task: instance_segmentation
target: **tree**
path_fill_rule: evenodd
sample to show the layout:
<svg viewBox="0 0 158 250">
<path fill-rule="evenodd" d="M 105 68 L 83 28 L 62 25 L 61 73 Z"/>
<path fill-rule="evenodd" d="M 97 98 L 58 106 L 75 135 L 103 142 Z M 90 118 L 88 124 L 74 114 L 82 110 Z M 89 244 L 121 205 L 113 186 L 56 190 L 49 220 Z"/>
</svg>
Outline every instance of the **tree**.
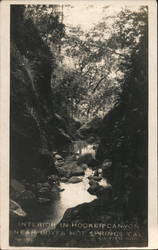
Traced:
<svg viewBox="0 0 158 250">
<path fill-rule="evenodd" d="M 25 12 L 26 19 L 27 18 L 31 18 L 37 27 L 44 42 L 45 41 L 53 51 L 54 53 L 54 49 L 56 50 L 60 50 L 61 46 L 61 41 L 65 34 L 65 26 L 63 23 L 63 13 L 62 6 L 60 5 L 27 5 Z"/>
<path fill-rule="evenodd" d="M 146 20 L 146 13 L 147 11 L 145 7 L 141 7 L 138 11 L 130 11 L 129 9 L 125 9 L 114 16 L 109 16 L 93 28 L 88 32 L 82 31 L 80 27 L 70 27 L 63 40 L 62 53 L 64 59 L 63 62 L 64 69 L 67 66 L 64 61 L 65 60 L 72 62 L 68 70 L 69 72 L 71 67 L 71 73 L 73 76 L 72 81 L 69 77 L 67 88 L 68 86 L 72 90 L 72 96 L 74 95 L 72 105 L 74 112 L 72 112 L 74 116 L 83 117 L 90 119 L 97 114 L 104 116 L 105 113 L 114 105 L 122 91 L 123 84 L 125 75 L 129 70 L 131 63 L 131 56 L 134 50 L 136 50 L 142 36 Z M 111 26 L 108 25 L 109 19 L 112 24 Z M 74 93 L 77 93 L 77 98 L 75 97 Z"/>
</svg>

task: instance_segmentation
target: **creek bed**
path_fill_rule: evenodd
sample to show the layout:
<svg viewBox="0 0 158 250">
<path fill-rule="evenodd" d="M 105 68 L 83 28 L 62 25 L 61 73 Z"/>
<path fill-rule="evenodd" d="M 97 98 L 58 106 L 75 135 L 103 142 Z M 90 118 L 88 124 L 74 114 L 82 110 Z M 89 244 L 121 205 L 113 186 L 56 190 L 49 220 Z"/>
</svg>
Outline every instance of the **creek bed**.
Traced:
<svg viewBox="0 0 158 250">
<path fill-rule="evenodd" d="M 32 215 L 32 218 L 30 222 L 29 219 L 25 218 L 25 225 L 24 223 L 21 229 L 19 226 L 19 231 L 21 232 L 14 236 L 16 239 L 16 244 L 23 245 L 31 245 L 31 244 L 37 235 L 38 233 L 42 234 L 47 234 L 49 231 L 54 229 L 61 220 L 63 218 L 65 211 L 69 208 L 71 208 L 83 203 L 87 202 L 87 203 L 92 201 L 98 197 L 94 195 L 91 195 L 87 190 L 89 187 L 89 183 L 88 176 L 92 175 L 93 174 L 93 170 L 89 168 L 88 167 L 85 171 L 85 175 L 84 176 L 80 176 L 78 177 L 82 179 L 82 181 L 78 183 L 60 183 L 60 188 L 65 190 L 61 192 L 56 194 L 53 198 L 53 200 L 49 206 L 42 205 L 39 209 L 43 208 L 42 209 L 44 210 L 46 215 L 44 220 L 42 216 L 38 218 L 34 221 Z M 92 147 L 86 144 L 86 148 L 81 149 L 82 153 L 81 154 L 89 153 L 92 151 Z M 106 180 L 102 179 L 99 183 L 104 186 L 108 185 L 107 184 Z M 58 192 L 57 189 L 56 192 Z"/>
</svg>

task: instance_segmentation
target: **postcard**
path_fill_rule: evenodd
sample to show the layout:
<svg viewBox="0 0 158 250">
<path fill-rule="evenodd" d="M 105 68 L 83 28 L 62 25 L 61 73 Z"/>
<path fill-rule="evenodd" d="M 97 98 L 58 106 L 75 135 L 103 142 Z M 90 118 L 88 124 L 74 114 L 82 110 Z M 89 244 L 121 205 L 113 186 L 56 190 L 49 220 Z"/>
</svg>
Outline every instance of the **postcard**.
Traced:
<svg viewBox="0 0 158 250">
<path fill-rule="evenodd" d="M 105 1 L 21 1 L 7 0 L 1 2 L 1 74 L 0 97 L 1 175 L 1 249 L 62 249 L 66 248 L 139 249 L 158 249 L 157 190 L 157 59 L 156 1 Z"/>
</svg>

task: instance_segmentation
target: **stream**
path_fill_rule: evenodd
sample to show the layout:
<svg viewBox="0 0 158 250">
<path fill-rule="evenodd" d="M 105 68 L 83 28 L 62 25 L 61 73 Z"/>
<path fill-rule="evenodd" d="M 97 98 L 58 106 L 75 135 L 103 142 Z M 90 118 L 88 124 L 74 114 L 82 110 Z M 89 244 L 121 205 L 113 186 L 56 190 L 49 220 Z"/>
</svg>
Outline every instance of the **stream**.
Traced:
<svg viewBox="0 0 158 250">
<path fill-rule="evenodd" d="M 54 229 L 61 220 L 63 218 L 65 211 L 69 208 L 71 208 L 83 203 L 87 202 L 91 202 L 98 197 L 94 195 L 91 195 L 87 190 L 89 187 L 89 181 L 88 176 L 92 176 L 94 171 L 90 168 L 85 169 L 85 174 L 84 176 L 80 176 L 78 177 L 82 179 L 82 181 L 78 183 L 60 183 L 60 188 L 64 190 L 58 194 L 53 200 L 53 201 L 49 206 L 48 212 L 44 206 L 43 209 L 45 209 L 47 214 L 47 218 L 41 223 L 37 221 L 34 223 L 32 220 L 32 224 L 28 226 L 28 222 L 26 220 L 26 227 L 25 227 L 21 230 L 19 235 L 16 235 L 16 239 L 19 243 L 22 242 L 22 244 L 30 244 L 34 239 L 37 235 L 38 233 L 42 234 L 46 233 L 51 230 Z M 95 157 L 95 153 L 93 148 L 92 150 L 92 145 L 87 145 L 80 150 L 81 155 L 87 153 L 93 154 L 94 158 Z M 106 179 L 102 179 L 99 183 L 103 186 L 107 185 Z"/>
</svg>

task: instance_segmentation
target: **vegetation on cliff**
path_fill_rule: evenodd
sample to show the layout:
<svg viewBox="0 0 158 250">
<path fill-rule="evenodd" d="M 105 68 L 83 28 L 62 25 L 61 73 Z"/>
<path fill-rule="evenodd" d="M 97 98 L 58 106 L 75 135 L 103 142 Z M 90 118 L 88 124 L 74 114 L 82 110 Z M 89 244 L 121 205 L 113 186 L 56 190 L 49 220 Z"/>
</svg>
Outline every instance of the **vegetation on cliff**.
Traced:
<svg viewBox="0 0 158 250">
<path fill-rule="evenodd" d="M 40 168 L 47 172 L 51 169 L 53 172 L 53 161 L 51 157 L 51 152 L 64 144 L 68 144 L 71 140 L 70 136 L 66 134 L 66 128 L 65 121 L 55 113 L 53 103 L 53 94 L 51 86 L 51 76 L 56 66 L 55 56 L 48 45 L 41 36 L 38 27 L 33 21 L 29 15 L 26 15 L 26 8 L 23 6 L 17 6 L 13 5 L 11 11 L 11 106 L 11 173 L 16 176 L 26 176 L 30 175 L 33 168 Z M 64 29 L 64 24 L 61 31 L 61 23 L 56 21 L 54 27 L 54 31 L 62 34 Z"/>
<path fill-rule="evenodd" d="M 19 216 L 23 216 L 32 209 L 25 211 L 25 205 L 30 200 L 35 200 L 41 203 L 51 204 L 51 193 L 54 187 L 56 193 L 60 193 L 60 182 L 75 183 L 82 182 L 82 177 L 88 167 L 94 170 L 94 176 L 90 176 L 88 192 L 92 195 L 96 195 L 97 199 L 89 203 L 85 203 L 66 211 L 61 223 L 92 223 L 117 224 L 121 223 L 137 225 L 137 236 L 133 241 L 136 246 L 144 246 L 147 242 L 146 232 L 147 228 L 148 148 L 148 24 L 148 12 L 147 7 L 143 6 L 134 11 L 126 8 L 113 15 L 107 15 L 108 6 L 104 9 L 105 17 L 88 31 L 82 30 L 79 26 L 65 25 L 63 20 L 64 16 L 63 6 L 53 5 L 48 6 L 44 5 L 12 5 L 11 10 L 11 55 L 10 108 L 11 160 L 10 164 L 11 176 L 10 188 L 11 198 L 11 210 L 14 215 L 19 211 Z M 103 237 L 102 241 L 96 241 L 97 235 L 93 236 L 90 229 L 82 229 L 86 236 L 83 241 L 83 235 L 76 234 L 67 238 L 63 236 L 52 237 L 40 236 L 34 241 L 34 245 L 43 244 L 50 246 L 78 246 L 88 247 L 92 244 L 97 247 L 110 246 L 111 242 L 110 238 Z M 113 241 L 114 246 L 127 246 L 128 242 L 122 229 L 123 239 Z M 91 154 L 81 155 L 82 147 L 86 147 L 89 143 L 91 147 Z M 107 179 L 108 184 L 105 188 L 99 183 L 103 178 Z M 56 230 L 60 230 L 60 223 Z"/>
</svg>

